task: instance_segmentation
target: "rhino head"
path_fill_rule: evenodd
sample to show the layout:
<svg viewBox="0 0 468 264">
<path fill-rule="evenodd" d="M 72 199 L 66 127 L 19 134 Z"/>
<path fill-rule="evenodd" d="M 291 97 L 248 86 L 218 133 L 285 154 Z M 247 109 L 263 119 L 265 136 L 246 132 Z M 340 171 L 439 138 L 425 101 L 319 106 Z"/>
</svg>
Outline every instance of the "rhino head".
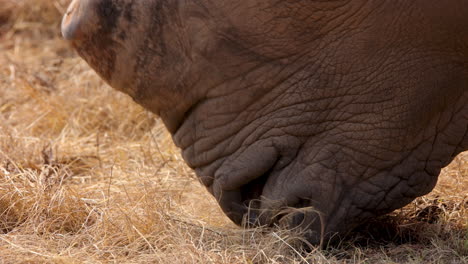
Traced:
<svg viewBox="0 0 468 264">
<path fill-rule="evenodd" d="M 435 185 L 440 171 L 460 152 L 468 149 L 468 7 L 463 0 L 369 1 L 364 0 L 348 1 L 196 0 L 191 1 L 147 0 L 74 0 L 64 17 L 62 27 L 63 35 L 96 72 L 113 87 L 128 94 L 137 102 L 161 117 L 186 161 L 229 217 L 236 223 L 268 225 L 282 223 L 299 228 L 310 241 L 315 243 L 338 234 L 344 234 L 367 219 L 392 211 L 431 191 Z"/>
</svg>

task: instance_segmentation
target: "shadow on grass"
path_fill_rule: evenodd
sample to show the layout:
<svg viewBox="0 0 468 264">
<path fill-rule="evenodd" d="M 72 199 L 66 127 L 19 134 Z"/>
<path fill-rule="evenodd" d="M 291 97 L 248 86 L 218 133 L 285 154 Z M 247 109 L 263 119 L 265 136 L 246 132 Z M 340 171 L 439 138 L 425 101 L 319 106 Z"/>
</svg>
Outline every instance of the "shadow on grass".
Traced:
<svg viewBox="0 0 468 264">
<path fill-rule="evenodd" d="M 464 207 L 468 204 L 455 204 L 449 201 L 443 201 L 436 199 L 420 201 L 416 210 L 401 210 L 400 212 L 382 216 L 371 220 L 355 229 L 347 238 L 356 246 L 363 247 L 378 247 L 390 244 L 398 245 L 409 244 L 424 244 L 431 243 L 431 239 L 437 238 L 446 239 L 449 234 L 453 232 L 468 233 L 467 228 L 452 223 L 458 223 L 457 219 L 450 219 L 450 212 L 462 209 L 459 207 Z"/>
</svg>

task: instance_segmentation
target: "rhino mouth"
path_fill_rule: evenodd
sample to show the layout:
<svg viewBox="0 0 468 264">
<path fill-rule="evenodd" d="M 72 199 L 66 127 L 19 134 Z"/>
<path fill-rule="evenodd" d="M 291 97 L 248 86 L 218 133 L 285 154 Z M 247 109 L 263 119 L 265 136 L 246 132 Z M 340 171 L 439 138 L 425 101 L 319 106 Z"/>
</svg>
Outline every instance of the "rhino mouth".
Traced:
<svg viewBox="0 0 468 264">
<path fill-rule="evenodd" d="M 215 182 L 209 189 L 214 195 L 223 211 L 232 221 L 238 225 L 246 227 L 256 227 L 269 225 L 263 216 L 264 211 L 261 209 L 263 189 L 267 182 L 268 178 L 268 174 L 264 174 L 262 177 L 257 178 L 235 190 L 231 190 L 213 191 L 213 186 L 217 186 Z"/>
<path fill-rule="evenodd" d="M 269 173 L 267 173 L 262 176 L 250 182 L 243 187 L 240 192 L 242 201 L 243 201 L 244 213 L 241 225 L 248 227 L 253 227 L 260 226 L 265 224 L 265 222 L 261 220 L 262 211 L 261 210 L 261 199 L 264 187 L 267 182 Z"/>
</svg>

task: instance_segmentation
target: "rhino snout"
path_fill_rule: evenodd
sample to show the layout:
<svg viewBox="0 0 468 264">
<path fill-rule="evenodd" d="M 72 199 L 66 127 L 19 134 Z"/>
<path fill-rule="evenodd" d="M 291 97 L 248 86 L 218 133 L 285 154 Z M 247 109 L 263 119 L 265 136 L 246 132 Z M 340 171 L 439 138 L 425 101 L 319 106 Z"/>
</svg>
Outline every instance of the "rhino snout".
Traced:
<svg viewBox="0 0 468 264">
<path fill-rule="evenodd" d="M 96 26 L 95 20 L 94 20 L 92 15 L 91 0 L 73 0 L 69 6 L 62 20 L 61 28 L 62 36 L 67 40 L 75 40 L 79 39 L 84 36 L 84 34 L 89 32 L 92 28 Z"/>
</svg>

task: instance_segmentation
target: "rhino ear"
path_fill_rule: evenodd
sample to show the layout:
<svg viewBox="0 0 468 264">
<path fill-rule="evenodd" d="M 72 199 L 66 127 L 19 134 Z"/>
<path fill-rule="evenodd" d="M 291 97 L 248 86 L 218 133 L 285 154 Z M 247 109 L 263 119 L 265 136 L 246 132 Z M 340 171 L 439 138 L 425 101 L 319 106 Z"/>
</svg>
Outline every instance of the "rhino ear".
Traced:
<svg viewBox="0 0 468 264">
<path fill-rule="evenodd" d="M 61 29 L 62 35 L 65 39 L 70 40 L 75 40 L 79 39 L 90 32 L 95 26 L 94 20 L 95 16 L 95 11 L 90 2 L 94 0 L 73 0 L 69 6 L 62 20 Z"/>
</svg>

